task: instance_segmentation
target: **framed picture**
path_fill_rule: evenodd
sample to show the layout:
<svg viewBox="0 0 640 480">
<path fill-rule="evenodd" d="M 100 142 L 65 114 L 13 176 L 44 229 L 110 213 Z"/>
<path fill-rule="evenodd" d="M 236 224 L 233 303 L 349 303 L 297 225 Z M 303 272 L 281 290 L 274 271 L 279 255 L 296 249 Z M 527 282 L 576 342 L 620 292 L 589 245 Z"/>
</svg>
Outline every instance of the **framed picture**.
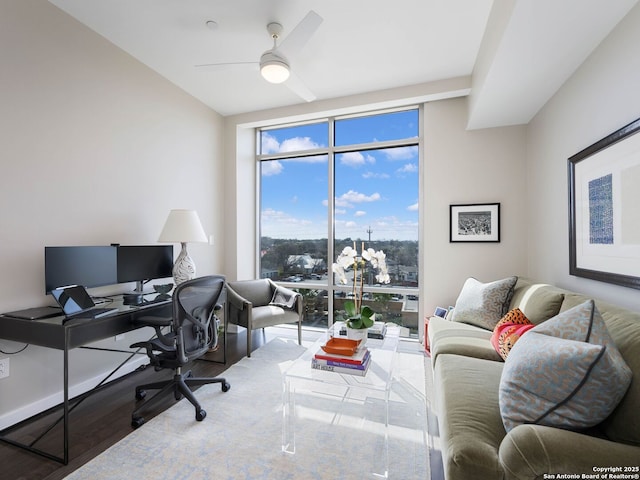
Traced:
<svg viewBox="0 0 640 480">
<path fill-rule="evenodd" d="M 446 317 L 448 310 L 444 308 L 440 307 L 436 307 L 436 308 L 433 315 L 436 316 L 443 318 L 447 318 Z"/>
<path fill-rule="evenodd" d="M 450 205 L 450 242 L 500 242 L 500 203 L 490 203 L 488 204 L 478 204 Z"/>
<path fill-rule="evenodd" d="M 640 118 L 577 153 L 568 159 L 569 216 L 569 271 L 571 275 L 583 277 L 633 288 L 640 289 L 640 228 L 640 148 Z"/>
</svg>

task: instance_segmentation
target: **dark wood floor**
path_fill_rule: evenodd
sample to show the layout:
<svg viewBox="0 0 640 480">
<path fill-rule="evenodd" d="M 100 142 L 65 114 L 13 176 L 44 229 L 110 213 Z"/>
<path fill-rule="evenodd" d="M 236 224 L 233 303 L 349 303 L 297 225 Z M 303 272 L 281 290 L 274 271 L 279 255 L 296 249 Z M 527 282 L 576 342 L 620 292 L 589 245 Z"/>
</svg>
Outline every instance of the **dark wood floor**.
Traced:
<svg viewBox="0 0 640 480">
<path fill-rule="evenodd" d="M 123 438 L 131 432 L 131 414 L 137 404 L 134 391 L 136 385 L 158 381 L 172 376 L 170 371 L 157 372 L 152 368 L 146 368 L 132 373 L 109 384 L 85 400 L 70 416 L 70 435 L 69 464 L 65 465 L 4 443 L 0 443 L 0 480 L 57 480 L 63 478 Z M 227 365 L 202 361 L 196 361 L 190 366 L 195 376 L 219 376 L 227 368 L 238 361 L 246 355 L 246 336 L 244 330 L 239 333 L 227 335 Z M 38 436 L 43 429 L 61 415 L 62 409 L 56 411 L 36 419 L 31 419 L 9 436 L 13 439 L 27 444 Z M 58 426 L 37 443 L 36 447 L 50 452 L 58 456 L 62 456 L 62 427 Z M 254 332 L 252 340 L 252 349 L 258 348 L 275 336 L 277 331 L 267 329 L 265 333 L 261 331 Z M 145 413 L 144 418 L 148 420 L 176 403 L 172 395 L 168 395 L 163 403 L 151 412 Z M 207 354 L 205 358 L 222 359 L 222 351 Z"/>
</svg>

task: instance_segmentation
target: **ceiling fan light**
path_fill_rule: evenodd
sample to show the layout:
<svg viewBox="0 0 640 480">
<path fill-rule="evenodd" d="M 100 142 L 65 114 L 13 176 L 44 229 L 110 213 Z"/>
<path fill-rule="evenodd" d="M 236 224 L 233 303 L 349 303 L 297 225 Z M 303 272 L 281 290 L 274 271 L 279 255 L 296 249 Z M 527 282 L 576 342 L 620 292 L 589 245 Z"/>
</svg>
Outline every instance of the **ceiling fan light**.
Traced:
<svg viewBox="0 0 640 480">
<path fill-rule="evenodd" d="M 288 79 L 290 74 L 289 68 L 287 64 L 279 59 L 273 59 L 261 62 L 261 74 L 265 80 L 271 83 L 277 84 L 282 83 Z"/>
</svg>

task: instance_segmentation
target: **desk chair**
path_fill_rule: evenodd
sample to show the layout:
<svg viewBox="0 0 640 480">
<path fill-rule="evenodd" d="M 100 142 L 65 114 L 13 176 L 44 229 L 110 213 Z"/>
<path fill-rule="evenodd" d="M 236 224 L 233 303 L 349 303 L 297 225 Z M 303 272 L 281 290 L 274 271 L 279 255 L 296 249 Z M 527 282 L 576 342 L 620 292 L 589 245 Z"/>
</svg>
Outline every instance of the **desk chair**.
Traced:
<svg viewBox="0 0 640 480">
<path fill-rule="evenodd" d="M 172 379 L 136 387 L 136 400 L 145 399 L 147 389 L 161 389 L 153 397 L 135 409 L 132 415 L 132 427 L 136 428 L 144 424 L 144 418 L 140 415 L 140 411 L 156 403 L 166 394 L 172 392 L 177 400 L 185 397 L 195 406 L 195 419 L 201 422 L 206 416 L 206 412 L 198 402 L 190 387 L 219 382 L 224 393 L 231 388 L 224 378 L 193 378 L 191 371 L 182 372 L 182 368 L 190 362 L 206 353 L 211 343 L 211 334 L 210 323 L 215 321 L 215 312 L 223 308 L 217 303 L 225 285 L 225 277 L 220 275 L 196 278 L 177 285 L 173 295 L 173 318 L 143 317 L 138 320 L 141 325 L 154 327 L 157 337 L 150 341 L 134 343 L 131 348 L 145 348 L 150 361 L 156 370 L 173 369 L 174 374 Z M 164 333 L 165 327 L 170 327 L 170 332 Z"/>
<path fill-rule="evenodd" d="M 301 346 L 301 334 L 303 314 L 303 298 L 301 294 L 276 284 L 271 279 L 257 279 L 231 282 L 227 283 L 227 302 L 228 322 L 247 328 L 247 356 L 251 357 L 252 331 L 256 329 L 264 329 L 265 327 L 289 323 L 297 323 L 298 331 L 298 342 Z"/>
</svg>

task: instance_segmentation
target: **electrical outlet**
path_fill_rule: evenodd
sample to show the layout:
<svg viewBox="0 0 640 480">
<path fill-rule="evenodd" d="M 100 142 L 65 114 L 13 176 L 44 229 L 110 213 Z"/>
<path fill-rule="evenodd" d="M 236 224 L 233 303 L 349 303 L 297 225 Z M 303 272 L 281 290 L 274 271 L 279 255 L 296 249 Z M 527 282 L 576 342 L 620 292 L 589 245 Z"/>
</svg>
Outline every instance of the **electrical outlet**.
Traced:
<svg viewBox="0 0 640 480">
<path fill-rule="evenodd" d="M 10 373 L 10 359 L 8 358 L 3 358 L 5 359 L 0 359 L 0 378 L 4 378 L 9 377 Z"/>
<path fill-rule="evenodd" d="M 122 340 L 125 336 L 124 334 L 119 334 L 114 337 L 114 341 L 118 342 L 118 341 Z"/>
</svg>

